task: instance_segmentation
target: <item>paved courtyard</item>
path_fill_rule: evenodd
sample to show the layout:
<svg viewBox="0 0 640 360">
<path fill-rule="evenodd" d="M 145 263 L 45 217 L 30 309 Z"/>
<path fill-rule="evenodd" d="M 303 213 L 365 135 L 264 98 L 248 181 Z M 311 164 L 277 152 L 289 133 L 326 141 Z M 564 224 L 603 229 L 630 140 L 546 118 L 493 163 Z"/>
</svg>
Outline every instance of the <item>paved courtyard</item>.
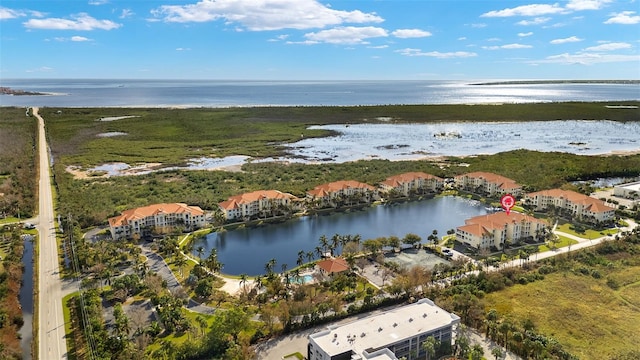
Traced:
<svg viewBox="0 0 640 360">
<path fill-rule="evenodd" d="M 448 264 L 448 261 L 424 250 L 411 249 L 400 252 L 386 255 L 385 262 L 394 262 L 407 269 L 412 267 L 418 265 L 431 269 L 437 264 Z"/>
</svg>

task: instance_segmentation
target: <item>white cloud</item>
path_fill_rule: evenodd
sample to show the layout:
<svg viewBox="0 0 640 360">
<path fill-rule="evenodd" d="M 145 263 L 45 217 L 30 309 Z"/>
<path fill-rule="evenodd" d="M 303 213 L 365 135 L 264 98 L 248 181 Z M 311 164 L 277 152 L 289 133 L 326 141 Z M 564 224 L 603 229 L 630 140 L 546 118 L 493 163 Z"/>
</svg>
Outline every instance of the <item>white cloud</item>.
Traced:
<svg viewBox="0 0 640 360">
<path fill-rule="evenodd" d="M 366 48 L 375 49 L 383 49 L 388 48 L 388 45 L 380 45 L 378 46 L 369 46 Z"/>
<path fill-rule="evenodd" d="M 476 23 L 469 25 L 473 28 L 483 28 L 487 27 L 487 24 L 483 23 Z"/>
<path fill-rule="evenodd" d="M 69 39 L 74 42 L 80 42 L 91 41 L 93 40 L 82 36 L 73 36 Z"/>
<path fill-rule="evenodd" d="M 632 47 L 632 45 L 628 43 L 618 42 L 612 42 L 608 43 L 603 43 L 603 44 L 591 47 L 585 48 L 584 51 L 599 52 L 613 51 L 623 49 L 627 49 Z"/>
<path fill-rule="evenodd" d="M 566 6 L 566 8 L 572 10 L 576 11 L 589 10 L 597 10 L 601 8 L 608 3 L 612 2 L 612 0 L 571 0 Z"/>
<path fill-rule="evenodd" d="M 619 13 L 613 13 L 611 18 L 604 22 L 606 24 L 618 24 L 629 25 L 636 24 L 640 23 L 640 15 L 633 15 L 637 12 L 633 11 L 624 11 Z"/>
<path fill-rule="evenodd" d="M 399 38 L 417 38 L 428 37 L 432 35 L 430 32 L 418 29 L 399 29 L 392 32 L 392 35 Z"/>
<path fill-rule="evenodd" d="M 0 20 L 10 19 L 15 18 L 21 17 L 26 15 L 23 11 L 10 9 L 4 7 L 0 7 Z"/>
<path fill-rule="evenodd" d="M 389 36 L 386 30 L 378 27 L 370 26 L 360 27 L 350 26 L 346 26 L 305 34 L 304 37 L 308 40 L 333 44 L 368 44 L 366 39 Z"/>
<path fill-rule="evenodd" d="M 68 42 L 66 41 L 81 42 L 92 41 L 94 40 L 81 36 L 73 36 L 69 38 L 63 37 L 54 37 L 53 40 L 60 42 Z M 45 41 L 50 41 L 50 39 L 46 39 Z"/>
<path fill-rule="evenodd" d="M 192 49 L 190 48 L 185 48 L 179 47 L 174 50 L 179 51 L 189 51 Z"/>
<path fill-rule="evenodd" d="M 280 35 L 279 35 L 274 38 L 269 39 L 268 41 L 273 42 L 282 41 L 286 40 L 289 36 L 290 35 L 284 34 Z"/>
<path fill-rule="evenodd" d="M 403 49 L 394 51 L 398 53 L 405 56 L 418 56 L 433 57 L 441 59 L 458 58 L 463 58 L 474 57 L 478 54 L 471 52 L 458 51 L 456 52 L 437 52 L 439 51 L 424 52 L 419 49 L 408 48 Z"/>
<path fill-rule="evenodd" d="M 525 49 L 534 47 L 530 45 L 529 45 L 514 43 L 512 44 L 507 44 L 499 46 L 483 46 L 482 49 L 489 50 L 510 49 Z"/>
<path fill-rule="evenodd" d="M 94 29 L 110 30 L 118 28 L 122 25 L 108 20 L 98 20 L 85 13 L 81 13 L 72 17 L 72 19 L 51 18 L 39 19 L 31 19 L 23 23 L 25 27 L 32 29 L 71 30 L 96 30 Z"/>
<path fill-rule="evenodd" d="M 496 37 L 492 37 L 494 38 L 490 38 L 485 41 L 491 42 L 494 42 L 501 41 L 501 39 Z"/>
<path fill-rule="evenodd" d="M 526 37 L 530 36 L 534 34 L 533 32 L 529 32 L 525 33 L 518 33 L 517 35 L 520 37 Z"/>
<path fill-rule="evenodd" d="M 564 8 L 563 8 L 557 4 L 532 4 L 528 5 L 519 6 L 514 8 L 508 8 L 501 10 L 496 10 L 485 13 L 480 16 L 482 17 L 501 17 L 524 16 L 538 16 L 552 14 L 556 14 L 565 12 Z"/>
<path fill-rule="evenodd" d="M 532 20 L 522 20 L 516 23 L 518 25 L 526 26 L 535 25 L 539 25 L 547 22 L 552 19 L 548 17 L 537 17 Z"/>
<path fill-rule="evenodd" d="M 53 68 L 45 66 L 42 66 L 42 67 L 34 69 L 29 69 L 25 71 L 28 73 L 47 72 L 52 72 L 53 70 Z"/>
<path fill-rule="evenodd" d="M 279 30 L 288 28 L 299 29 L 319 28 L 346 23 L 378 23 L 385 21 L 375 13 L 365 13 L 359 10 L 347 11 L 335 10 L 314 0 L 244 0 L 224 1 L 202 0 L 194 4 L 182 5 L 164 5 L 152 11 L 153 15 L 167 22 L 204 22 L 222 19 L 229 23 L 238 23 L 243 27 L 252 31 Z"/>
<path fill-rule="evenodd" d="M 640 55 L 621 55 L 609 54 L 587 53 L 583 53 L 573 54 L 565 53 L 563 54 L 550 56 L 543 60 L 534 61 L 530 62 L 535 64 L 540 63 L 549 63 L 572 64 L 591 65 L 601 63 L 628 62 L 640 61 Z"/>
<path fill-rule="evenodd" d="M 91 0 L 87 3 L 89 3 L 89 5 L 103 5 L 108 3 L 110 1 L 106 0 Z"/>
<path fill-rule="evenodd" d="M 120 16 L 118 17 L 121 19 L 128 18 L 134 15 L 135 13 L 130 9 L 123 9 Z"/>
<path fill-rule="evenodd" d="M 551 44 L 561 44 L 573 42 L 579 42 L 584 40 L 575 36 L 572 36 L 567 38 L 555 39 L 550 41 Z"/>
<path fill-rule="evenodd" d="M 306 40 L 304 41 L 287 41 L 286 44 L 299 45 L 312 45 L 320 43 L 319 41 Z"/>
<path fill-rule="evenodd" d="M 460 38 L 456 39 L 460 41 L 467 40 L 467 37 L 459 37 Z"/>
<path fill-rule="evenodd" d="M 525 16 L 531 17 L 556 14 L 565 14 L 573 11 L 594 10 L 600 9 L 614 0 L 570 0 L 564 8 L 557 3 L 551 4 L 532 4 L 519 6 L 512 8 L 506 8 L 502 10 L 498 10 L 490 11 L 481 15 L 481 17 L 502 17 Z"/>
</svg>

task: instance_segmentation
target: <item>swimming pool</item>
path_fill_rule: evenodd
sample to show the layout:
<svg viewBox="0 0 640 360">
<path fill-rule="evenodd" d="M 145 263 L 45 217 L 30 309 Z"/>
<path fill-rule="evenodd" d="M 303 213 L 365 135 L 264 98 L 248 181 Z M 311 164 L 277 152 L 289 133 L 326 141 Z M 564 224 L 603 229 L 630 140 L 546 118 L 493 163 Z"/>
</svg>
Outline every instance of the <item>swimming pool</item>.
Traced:
<svg viewBox="0 0 640 360">
<path fill-rule="evenodd" d="M 312 275 L 308 274 L 292 278 L 291 282 L 297 284 L 304 284 L 309 283 L 313 281 L 313 279 Z"/>
</svg>

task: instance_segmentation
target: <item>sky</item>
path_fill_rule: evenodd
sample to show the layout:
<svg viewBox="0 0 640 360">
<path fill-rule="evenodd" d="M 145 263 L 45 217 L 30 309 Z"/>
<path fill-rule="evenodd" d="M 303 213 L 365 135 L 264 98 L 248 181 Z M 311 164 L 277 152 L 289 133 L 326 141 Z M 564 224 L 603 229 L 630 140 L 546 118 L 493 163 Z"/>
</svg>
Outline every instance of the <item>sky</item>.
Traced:
<svg viewBox="0 0 640 360">
<path fill-rule="evenodd" d="M 640 0 L 349 0 L 129 0 L 0 0 L 0 78 L 208 79 L 269 80 L 358 80 L 553 79 L 640 79 Z"/>
</svg>

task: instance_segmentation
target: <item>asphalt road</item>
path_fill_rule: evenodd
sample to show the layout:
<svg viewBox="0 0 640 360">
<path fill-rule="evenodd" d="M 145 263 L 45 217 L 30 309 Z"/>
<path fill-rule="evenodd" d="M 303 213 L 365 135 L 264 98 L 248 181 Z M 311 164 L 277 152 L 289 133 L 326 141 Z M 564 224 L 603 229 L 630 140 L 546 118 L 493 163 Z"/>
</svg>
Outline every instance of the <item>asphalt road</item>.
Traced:
<svg viewBox="0 0 640 360">
<path fill-rule="evenodd" d="M 57 359 L 67 359 L 64 320 L 62 305 L 62 282 L 60 278 L 54 219 L 52 190 L 51 189 L 49 156 L 45 133 L 44 120 L 38 115 L 38 108 L 33 108 L 33 114 L 38 119 L 39 167 L 40 178 L 39 183 L 39 220 L 38 229 L 39 233 L 38 284 L 39 295 L 38 300 L 38 314 L 39 318 L 38 333 L 38 359 L 42 360 Z"/>
</svg>

